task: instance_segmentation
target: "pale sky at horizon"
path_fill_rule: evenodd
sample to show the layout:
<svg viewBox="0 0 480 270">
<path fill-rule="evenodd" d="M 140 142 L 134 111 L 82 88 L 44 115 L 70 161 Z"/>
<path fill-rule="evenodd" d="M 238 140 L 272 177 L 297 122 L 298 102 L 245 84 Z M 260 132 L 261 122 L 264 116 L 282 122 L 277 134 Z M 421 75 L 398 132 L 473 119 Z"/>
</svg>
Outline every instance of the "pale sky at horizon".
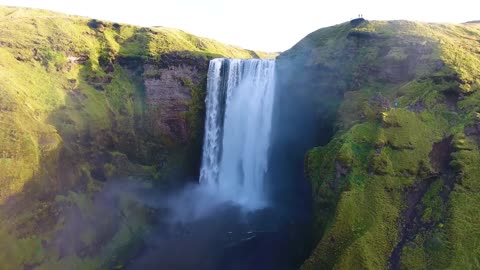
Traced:
<svg viewBox="0 0 480 270">
<path fill-rule="evenodd" d="M 358 1 L 344 0 L 329 1 L 323 4 L 319 1 L 309 0 L 235 0 L 202 0 L 158 0 L 113 1 L 91 0 L 70 1 L 62 0 L 0 0 L 0 5 L 19 6 L 40 8 L 116 22 L 133 24 L 143 26 L 163 26 L 181 29 L 196 35 L 215 39 L 221 42 L 239 46 L 243 48 L 273 52 L 287 50 L 307 34 L 319 28 L 344 22 L 363 14 L 364 18 L 372 20 L 387 20 L 404 19 L 417 21 L 459 23 L 474 20 L 480 20 L 480 2 L 473 0 L 444 1 L 400 0 L 395 1 L 365 0 Z"/>
</svg>

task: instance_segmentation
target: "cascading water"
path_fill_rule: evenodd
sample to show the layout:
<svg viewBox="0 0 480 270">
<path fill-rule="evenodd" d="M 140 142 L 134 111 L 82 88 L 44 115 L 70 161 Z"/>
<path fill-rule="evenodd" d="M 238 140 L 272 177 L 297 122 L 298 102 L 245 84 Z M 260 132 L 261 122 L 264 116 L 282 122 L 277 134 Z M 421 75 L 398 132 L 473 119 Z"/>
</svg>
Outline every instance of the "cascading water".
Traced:
<svg viewBox="0 0 480 270">
<path fill-rule="evenodd" d="M 205 134 L 200 179 L 200 183 L 223 199 L 232 201 L 250 209 L 257 209 L 265 206 L 266 201 L 264 186 L 264 180 L 268 165 L 268 156 L 274 96 L 274 74 L 275 64 L 274 60 L 263 60 L 215 59 L 210 61 L 207 86 Z"/>
</svg>

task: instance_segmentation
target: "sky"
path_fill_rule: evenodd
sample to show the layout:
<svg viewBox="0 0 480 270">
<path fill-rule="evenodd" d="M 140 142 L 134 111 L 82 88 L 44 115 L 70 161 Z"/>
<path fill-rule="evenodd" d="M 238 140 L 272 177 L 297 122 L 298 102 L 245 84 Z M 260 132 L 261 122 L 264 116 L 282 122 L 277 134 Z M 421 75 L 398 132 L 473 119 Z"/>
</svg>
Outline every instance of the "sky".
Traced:
<svg viewBox="0 0 480 270">
<path fill-rule="evenodd" d="M 288 49 L 309 33 L 323 27 L 341 23 L 357 17 L 361 13 L 366 20 L 387 20 L 402 19 L 419 21 L 459 23 L 474 20 L 480 20 L 478 0 L 397 0 L 393 1 L 385 0 L 331 0 L 327 1 L 317 0 L 167 0 L 138 0 L 130 1 L 118 0 L 114 1 L 104 0 L 0 0 L 0 5 L 32 7 L 47 9 L 74 15 L 78 15 L 121 23 L 127 23 L 142 26 L 163 26 L 181 29 L 196 35 L 215 39 L 221 42 L 245 48 L 270 52 L 280 52 Z"/>
</svg>

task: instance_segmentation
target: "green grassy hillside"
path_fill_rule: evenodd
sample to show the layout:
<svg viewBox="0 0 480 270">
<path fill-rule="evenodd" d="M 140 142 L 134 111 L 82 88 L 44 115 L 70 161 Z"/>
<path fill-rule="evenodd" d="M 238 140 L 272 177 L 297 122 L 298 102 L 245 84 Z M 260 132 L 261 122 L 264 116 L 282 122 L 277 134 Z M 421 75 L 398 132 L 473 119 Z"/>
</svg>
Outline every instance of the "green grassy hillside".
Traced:
<svg viewBox="0 0 480 270">
<path fill-rule="evenodd" d="M 142 234 L 148 230 L 152 211 L 125 189 L 110 189 L 109 185 L 147 190 L 156 185 L 169 185 L 171 179 L 187 176 L 198 164 L 203 122 L 203 104 L 208 60 L 214 57 L 273 57 L 268 54 L 233 47 L 173 29 L 138 27 L 32 9 L 0 7 L 0 237 L 0 269 L 122 269 L 133 250 L 140 248 Z M 277 59 L 279 84 L 285 93 L 286 108 L 300 108 L 290 111 L 292 123 L 302 129 L 303 118 L 314 119 L 313 136 L 321 145 L 307 152 L 305 170 L 311 182 L 314 201 L 316 247 L 301 269 L 480 269 L 480 64 L 480 24 L 432 24 L 402 21 L 387 22 L 355 20 L 315 31 Z M 165 84 L 187 92 L 166 106 L 156 88 Z"/>
<path fill-rule="evenodd" d="M 289 64 L 295 64 L 297 69 L 309 70 L 300 74 L 294 72 L 284 81 L 290 89 L 298 89 L 296 95 L 307 95 L 313 100 L 312 113 L 324 110 L 317 118 L 318 125 L 323 126 L 328 122 L 334 134 L 325 144 L 309 151 L 306 158 L 306 171 L 311 181 L 315 206 L 315 228 L 318 244 L 301 269 L 480 269 L 480 162 L 480 28 L 478 24 L 434 24 L 400 21 L 354 21 L 318 30 L 279 57 L 280 66 L 286 71 Z M 324 83 L 308 84 L 295 82 L 299 77 L 303 81 L 321 81 Z"/>
<path fill-rule="evenodd" d="M 127 259 L 118 256 L 129 249 L 147 225 L 148 209 L 125 194 L 120 201 L 115 201 L 116 209 L 112 210 L 96 205 L 105 184 L 120 178 L 130 177 L 124 185 L 133 184 L 142 186 L 161 185 L 169 176 L 190 171 L 200 156 L 198 145 L 201 138 L 203 122 L 203 105 L 208 60 L 214 57 L 233 57 L 238 58 L 267 57 L 271 55 L 222 44 L 210 39 L 197 37 L 179 30 L 163 28 L 144 28 L 26 8 L 0 7 L 0 233 L 3 239 L 0 245 L 0 269 L 11 269 L 104 269 Z M 185 126 L 189 133 L 184 140 L 175 134 L 163 134 L 156 123 L 170 109 L 158 108 L 158 104 L 146 103 L 146 80 L 153 80 L 163 84 L 162 72 L 188 67 L 196 77 L 191 79 L 188 74 L 173 78 L 170 83 L 188 91 L 180 106 L 187 110 L 172 120 L 176 126 Z M 71 232 L 71 223 L 88 224 Z M 54 238 L 65 233 L 69 236 L 62 240 Z M 68 219 L 75 212 L 76 221 Z M 101 216 L 102 222 L 95 221 Z"/>
</svg>

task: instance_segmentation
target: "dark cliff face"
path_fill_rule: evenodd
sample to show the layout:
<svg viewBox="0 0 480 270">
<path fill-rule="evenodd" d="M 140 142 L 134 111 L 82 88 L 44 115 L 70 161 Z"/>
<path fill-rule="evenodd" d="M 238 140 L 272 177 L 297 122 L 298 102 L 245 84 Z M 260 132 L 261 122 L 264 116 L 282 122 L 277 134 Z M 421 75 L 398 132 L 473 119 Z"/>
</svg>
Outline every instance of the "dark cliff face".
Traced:
<svg viewBox="0 0 480 270">
<path fill-rule="evenodd" d="M 189 123 L 186 115 L 193 104 L 193 94 L 200 94 L 200 98 L 204 98 L 206 76 L 208 69 L 208 60 L 203 58 L 198 58 L 194 61 L 187 57 L 177 57 L 176 61 L 167 60 L 163 60 L 159 63 L 148 63 L 143 65 L 144 74 L 143 79 L 145 87 L 145 101 L 147 106 L 147 110 L 152 113 L 149 117 L 152 125 L 152 134 L 159 136 L 166 136 L 174 141 L 185 142 L 190 139 L 194 123 Z M 201 93 L 191 93 L 196 90 L 203 92 Z M 200 103 L 194 105 L 201 106 L 204 104 Z M 197 123 L 203 125 L 204 123 Z"/>
<path fill-rule="evenodd" d="M 278 57 L 278 111 L 277 126 L 283 133 L 277 138 L 291 149 L 303 149 L 317 145 L 304 156 L 301 152 L 285 151 L 296 165 L 304 160 L 305 176 L 309 178 L 313 197 L 315 247 L 301 269 L 329 269 L 333 268 L 358 269 L 394 269 L 416 267 L 425 269 L 478 267 L 477 256 L 478 248 L 471 239 L 478 224 L 475 220 L 465 221 L 462 217 L 468 213 L 478 213 L 470 202 L 476 198 L 475 192 L 466 192 L 465 188 L 478 187 L 478 172 L 469 164 L 480 156 L 474 127 L 478 121 L 478 98 L 480 63 L 477 49 L 480 32 L 475 25 L 451 25 L 425 24 L 401 21 L 385 22 L 371 22 L 360 20 L 318 30 Z"/>
<path fill-rule="evenodd" d="M 204 100 L 209 59 L 202 56 L 196 56 L 188 52 L 175 52 L 164 54 L 157 60 L 151 59 L 142 60 L 136 59 L 118 59 L 122 66 L 132 78 L 140 84 L 142 95 L 142 110 L 141 123 L 135 132 L 138 137 L 145 136 L 149 146 L 143 146 L 144 150 L 149 152 L 146 158 L 150 164 L 155 164 L 160 171 L 162 165 L 178 167 L 174 171 L 183 171 L 183 175 L 175 174 L 177 178 L 195 178 L 198 172 L 198 167 L 200 162 L 204 120 Z M 172 153 L 182 156 L 183 161 L 177 160 L 175 164 L 168 161 L 168 156 Z"/>
</svg>

